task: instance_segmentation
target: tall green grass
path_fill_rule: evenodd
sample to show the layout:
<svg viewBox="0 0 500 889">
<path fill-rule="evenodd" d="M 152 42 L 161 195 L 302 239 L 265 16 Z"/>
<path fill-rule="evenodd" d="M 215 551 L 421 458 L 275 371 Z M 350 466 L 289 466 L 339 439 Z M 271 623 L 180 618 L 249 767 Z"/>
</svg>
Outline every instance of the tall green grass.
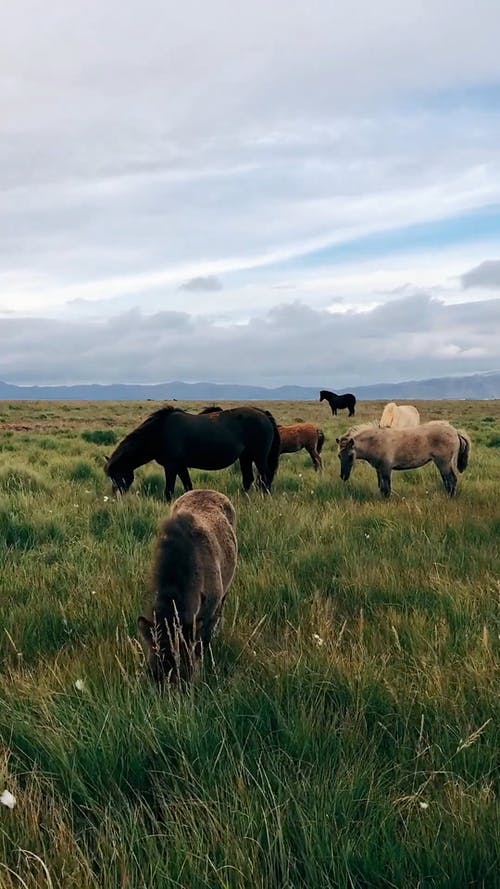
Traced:
<svg viewBox="0 0 500 889">
<path fill-rule="evenodd" d="M 294 889 L 301 887 L 499 887 L 500 614 L 499 587 L 498 450 L 488 444 L 500 430 L 500 404 L 420 404 L 423 417 L 445 417 L 473 432 L 473 455 L 455 501 L 448 501 L 435 468 L 394 475 L 394 498 L 380 501 L 374 471 L 360 463 L 347 486 L 339 480 L 334 440 L 349 424 L 318 404 L 271 404 L 277 420 L 289 423 L 296 417 L 321 423 L 327 436 L 324 475 L 316 475 L 303 454 L 283 458 L 272 497 L 240 494 L 240 476 L 231 469 L 214 474 L 192 472 L 195 484 L 211 485 L 230 494 L 238 512 L 239 564 L 222 627 L 200 679 L 188 695 L 158 695 L 145 678 L 135 619 L 148 604 L 148 581 L 157 526 L 169 511 L 162 500 L 163 478 L 153 465 L 141 469 L 128 497 L 115 502 L 101 468 L 103 445 L 82 433 L 111 424 L 118 438 L 156 406 L 129 405 L 23 405 L 23 426 L 33 422 L 31 433 L 0 428 L 0 787 L 16 795 L 15 809 L 0 807 L 0 887 L 95 889 L 187 887 Z M 380 404 L 360 404 L 360 421 L 379 414 Z"/>
</svg>

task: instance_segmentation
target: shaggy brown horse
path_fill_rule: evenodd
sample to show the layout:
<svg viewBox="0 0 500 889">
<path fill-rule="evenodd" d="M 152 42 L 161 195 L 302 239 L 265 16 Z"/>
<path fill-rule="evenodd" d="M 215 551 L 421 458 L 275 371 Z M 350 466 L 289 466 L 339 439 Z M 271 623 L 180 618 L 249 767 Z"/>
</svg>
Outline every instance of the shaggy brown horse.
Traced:
<svg viewBox="0 0 500 889">
<path fill-rule="evenodd" d="M 278 426 L 281 443 L 281 454 L 286 453 L 296 453 L 302 449 L 306 449 L 311 458 L 315 471 L 322 469 L 321 451 L 325 440 L 324 434 L 320 428 L 314 424 L 306 423 L 298 423 L 290 426 Z"/>
<path fill-rule="evenodd" d="M 271 414 L 252 407 L 242 407 L 201 415 L 192 415 L 178 408 L 167 406 L 151 414 L 145 421 L 122 440 L 106 463 L 105 471 L 112 482 L 114 491 L 125 493 L 134 481 L 134 469 L 155 459 L 164 469 L 166 482 L 165 497 L 170 500 L 174 493 L 175 482 L 178 474 L 186 490 L 193 489 L 188 467 L 211 470 L 225 468 L 239 460 L 244 490 L 248 491 L 254 480 L 253 463 L 259 474 L 259 488 L 269 493 L 279 462 L 280 440 L 277 424 Z"/>
<path fill-rule="evenodd" d="M 354 427 L 342 438 L 337 438 L 342 480 L 348 481 L 357 458 L 366 461 L 377 470 L 379 489 L 384 498 L 391 495 L 391 471 L 419 468 L 433 460 L 440 473 L 445 488 L 450 497 L 455 494 L 457 482 L 456 470 L 461 473 L 467 468 L 471 445 L 466 433 L 461 430 L 457 430 L 447 422 L 432 421 L 413 428 L 395 429 L 383 429 L 370 425 Z"/>
<path fill-rule="evenodd" d="M 222 614 L 224 602 L 235 573 L 237 558 L 236 517 L 232 503 L 225 495 L 211 490 L 198 490 L 186 493 L 175 502 L 171 515 L 164 523 L 160 533 L 152 582 L 154 601 L 149 618 L 139 616 L 138 623 L 150 674 L 160 684 L 164 681 L 187 683 L 191 680 L 194 671 L 211 639 Z"/>
<path fill-rule="evenodd" d="M 355 413 L 356 398 L 353 394 L 349 393 L 342 395 L 338 395 L 335 393 L 328 390 L 320 390 L 320 401 L 326 400 L 329 403 L 333 416 L 337 416 L 337 410 L 342 409 L 349 409 L 348 417 L 353 416 Z"/>
</svg>

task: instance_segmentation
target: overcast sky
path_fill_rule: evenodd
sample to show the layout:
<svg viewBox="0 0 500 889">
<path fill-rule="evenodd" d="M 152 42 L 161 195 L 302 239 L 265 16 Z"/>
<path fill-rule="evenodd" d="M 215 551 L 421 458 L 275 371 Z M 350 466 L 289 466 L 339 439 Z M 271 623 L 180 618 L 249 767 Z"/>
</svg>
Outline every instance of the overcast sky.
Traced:
<svg viewBox="0 0 500 889">
<path fill-rule="evenodd" d="M 156 382 L 179 379 L 276 385 L 294 383 L 342 388 L 364 383 L 473 372 L 500 368 L 500 15 L 498 0 L 379 0 L 296 0 L 182 0 L 49 0 L 19 0 L 3 5 L 0 51 L 0 379 L 13 383 Z"/>
</svg>

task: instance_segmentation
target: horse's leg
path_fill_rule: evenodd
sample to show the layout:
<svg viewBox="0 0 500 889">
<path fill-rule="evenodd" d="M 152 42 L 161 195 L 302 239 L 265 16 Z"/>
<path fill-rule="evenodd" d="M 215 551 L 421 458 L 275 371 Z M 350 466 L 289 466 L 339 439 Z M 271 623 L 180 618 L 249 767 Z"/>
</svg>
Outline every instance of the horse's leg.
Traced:
<svg viewBox="0 0 500 889">
<path fill-rule="evenodd" d="M 388 498 L 391 494 L 391 471 L 385 468 L 377 469 L 378 483 L 380 492 L 384 498 Z"/>
<path fill-rule="evenodd" d="M 243 453 L 240 457 L 240 467 L 242 475 L 242 479 L 243 487 L 245 492 L 249 490 L 252 485 L 254 481 L 254 477 L 252 465 L 252 459 L 247 453 Z"/>
<path fill-rule="evenodd" d="M 183 466 L 178 468 L 178 474 L 181 481 L 184 487 L 185 492 L 190 491 L 194 488 L 193 487 L 189 472 L 187 467 Z"/>
<path fill-rule="evenodd" d="M 317 452 L 314 446 L 310 447 L 306 447 L 307 452 L 308 452 L 312 462 L 315 471 L 318 471 L 318 469 L 322 469 L 322 463 L 320 455 Z"/>
<path fill-rule="evenodd" d="M 270 489 L 267 462 L 268 461 L 260 456 L 254 459 L 255 465 L 257 469 L 258 473 L 257 486 L 260 491 L 269 495 Z"/>
<path fill-rule="evenodd" d="M 165 478 L 165 498 L 169 501 L 173 500 L 176 479 L 177 475 L 177 471 L 173 466 L 169 464 L 164 466 Z"/>
<path fill-rule="evenodd" d="M 455 495 L 457 483 L 457 477 L 453 469 L 451 464 L 444 464 L 436 463 L 438 469 L 439 469 L 445 489 L 449 496 L 452 497 Z"/>
<path fill-rule="evenodd" d="M 224 599 L 215 601 L 210 612 L 203 622 L 203 625 L 200 632 L 200 637 L 203 647 L 207 647 L 211 642 L 215 630 L 221 618 Z"/>
</svg>

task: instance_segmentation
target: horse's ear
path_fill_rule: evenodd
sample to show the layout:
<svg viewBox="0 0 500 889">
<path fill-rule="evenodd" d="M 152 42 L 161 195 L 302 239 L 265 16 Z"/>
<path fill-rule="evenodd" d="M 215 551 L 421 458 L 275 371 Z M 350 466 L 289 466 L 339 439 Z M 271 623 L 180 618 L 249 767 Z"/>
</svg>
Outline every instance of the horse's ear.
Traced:
<svg viewBox="0 0 500 889">
<path fill-rule="evenodd" d="M 340 444 L 340 439 L 338 438 L 336 438 L 336 443 L 339 444 Z"/>
<path fill-rule="evenodd" d="M 149 644 L 153 644 L 153 629 L 154 631 L 153 623 L 147 619 L 143 616 L 139 616 L 138 621 L 138 627 L 140 634 L 145 642 Z"/>
<path fill-rule="evenodd" d="M 355 443 L 353 438 L 350 438 L 347 444 L 347 446 L 349 449 L 353 448 Z"/>
</svg>

